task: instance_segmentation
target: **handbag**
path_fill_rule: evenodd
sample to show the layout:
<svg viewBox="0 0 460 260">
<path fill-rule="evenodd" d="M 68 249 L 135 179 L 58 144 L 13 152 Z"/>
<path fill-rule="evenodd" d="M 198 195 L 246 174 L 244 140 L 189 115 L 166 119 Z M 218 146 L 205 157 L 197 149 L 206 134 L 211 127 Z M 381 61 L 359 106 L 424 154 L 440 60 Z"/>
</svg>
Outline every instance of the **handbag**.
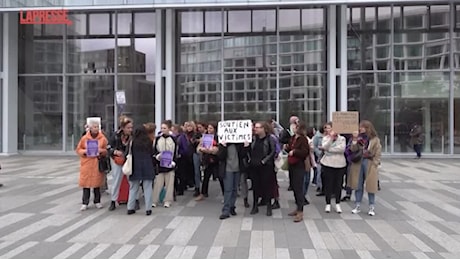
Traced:
<svg viewBox="0 0 460 260">
<path fill-rule="evenodd" d="M 121 166 L 124 165 L 125 161 L 125 158 L 122 156 L 113 156 L 113 159 L 115 163 L 116 164 Z"/>
<path fill-rule="evenodd" d="M 111 170 L 111 166 L 109 157 L 107 157 L 103 156 L 105 157 L 100 157 L 98 160 L 98 164 L 99 172 L 106 174 L 108 174 Z"/>
<path fill-rule="evenodd" d="M 124 164 L 123 165 L 122 170 L 123 174 L 127 176 L 131 176 L 132 174 L 132 140 L 129 145 L 129 151 L 127 157 L 126 155 L 126 160 Z"/>
<path fill-rule="evenodd" d="M 356 152 L 353 152 L 350 156 L 350 161 L 355 163 L 360 162 L 363 157 L 363 149 L 359 148 Z"/>
</svg>

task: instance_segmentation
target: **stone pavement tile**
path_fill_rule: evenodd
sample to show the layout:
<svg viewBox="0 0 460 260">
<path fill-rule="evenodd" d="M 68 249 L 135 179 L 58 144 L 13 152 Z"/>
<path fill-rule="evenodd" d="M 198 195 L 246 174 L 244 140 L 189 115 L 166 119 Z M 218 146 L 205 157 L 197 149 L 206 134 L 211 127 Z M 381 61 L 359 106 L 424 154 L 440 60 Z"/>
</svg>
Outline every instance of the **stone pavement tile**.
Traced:
<svg viewBox="0 0 460 260">
<path fill-rule="evenodd" d="M 158 249 L 156 251 L 152 258 L 155 259 L 165 259 L 168 254 L 169 254 L 173 247 L 174 246 L 168 245 L 160 245 Z"/>
<path fill-rule="evenodd" d="M 430 238 L 430 239 L 438 244 L 443 247 L 449 252 L 460 252 L 460 241 L 457 241 L 448 236 L 448 235 L 435 227 L 429 223 L 425 221 L 409 221 L 408 223 L 416 228 L 421 232 Z"/>
<path fill-rule="evenodd" d="M 430 213 L 437 216 L 442 219 L 440 221 L 444 222 L 445 221 L 458 221 L 458 220 L 460 216 L 460 210 L 457 206 L 452 203 L 438 202 L 422 202 L 418 203 L 419 206 L 427 211 L 432 212 Z M 452 212 L 451 209 L 455 209 L 455 212 Z M 460 194 L 460 190 L 459 190 L 457 195 Z M 443 206 L 439 206 L 440 203 Z M 447 203 L 448 207 L 445 207 Z"/>
<path fill-rule="evenodd" d="M 274 231 L 275 239 L 275 244 L 277 248 L 288 248 L 289 246 L 287 236 L 288 236 L 286 232 L 284 230 L 282 231 Z"/>
<path fill-rule="evenodd" d="M 291 222 L 288 224 L 286 224 L 286 234 L 288 242 L 289 247 L 296 248 L 314 248 L 313 243 L 310 236 L 309 236 L 304 222 L 296 223 Z"/>
<path fill-rule="evenodd" d="M 47 259 L 52 258 L 60 252 L 66 249 L 69 245 L 70 244 L 64 243 L 39 243 L 35 241 L 31 241 L 27 242 L 21 242 L 21 244 L 31 243 L 35 243 L 35 245 L 22 252 L 18 252 L 18 253 L 11 257 L 23 259 L 24 258 L 30 258 Z M 0 255 L 6 255 L 10 252 L 14 251 L 16 249 L 11 249 L 7 253 L 1 252 Z M 5 257 L 7 256 L 3 257 L 1 258 L 7 258 Z M 19 248 L 19 245 L 18 247 L 15 248 Z"/>
<path fill-rule="evenodd" d="M 453 230 L 442 224 L 445 222 L 435 222 L 431 221 L 433 222 L 428 222 L 436 228 L 440 230 L 442 232 L 450 236 L 458 234 Z"/>
<path fill-rule="evenodd" d="M 134 245 L 133 243 L 133 248 L 123 257 L 121 258 L 128 259 L 133 259 L 138 258 L 147 247 L 147 245 Z"/>
<path fill-rule="evenodd" d="M 359 256 L 356 252 L 355 250 L 342 250 L 343 258 L 346 259 L 355 259 L 359 258 Z"/>
<path fill-rule="evenodd" d="M 317 219 L 319 220 L 314 220 L 314 222 L 319 232 L 331 232 L 331 231 L 328 227 L 324 221 L 325 220 L 321 220 Z"/>
<path fill-rule="evenodd" d="M 400 260 L 401 259 L 413 259 L 414 257 L 413 253 L 412 255 L 411 252 L 404 251 L 402 252 L 398 252 Z"/>
<path fill-rule="evenodd" d="M 207 258 L 210 248 L 209 246 L 198 246 L 197 251 L 196 249 L 194 256 L 193 254 L 193 259 L 203 259 Z"/>
<path fill-rule="evenodd" d="M 165 244 L 173 245 L 177 245 L 184 246 L 188 245 L 189 241 L 199 226 L 201 221 L 202 221 L 203 217 L 183 217 L 181 222 L 175 229 L 165 242 Z"/>
<path fill-rule="evenodd" d="M 122 246 L 123 245 L 117 244 L 111 244 L 110 246 L 103 251 L 98 255 L 95 256 L 95 258 L 102 259 L 108 259 L 118 251 Z M 120 258 L 122 258 L 121 256 Z"/>
<path fill-rule="evenodd" d="M 328 250 L 331 257 L 331 258 L 336 259 L 344 259 L 345 257 L 345 256 L 342 250 L 332 250 L 330 249 Z"/>
<path fill-rule="evenodd" d="M 251 231 L 241 231 L 239 235 L 237 246 L 238 247 L 244 248 L 248 248 L 250 247 L 251 239 Z M 211 243 L 212 245 L 212 242 Z"/>
<path fill-rule="evenodd" d="M 423 252 L 411 252 L 411 253 L 414 257 L 416 259 L 431 259 Z"/>
<path fill-rule="evenodd" d="M 249 250 L 251 250 L 247 247 L 236 247 L 234 258 L 235 256 L 235 259 L 248 259 L 249 257 Z"/>
<path fill-rule="evenodd" d="M 303 254 L 302 248 L 289 248 L 289 254 L 291 259 L 305 259 L 304 256 L 304 252 Z"/>
<path fill-rule="evenodd" d="M 203 218 L 200 224 L 194 233 L 189 242 L 188 245 L 207 246 L 208 246 L 212 245 L 218 231 L 221 225 L 222 221 L 217 218 L 212 218 L 206 217 L 208 218 Z"/>
<path fill-rule="evenodd" d="M 425 252 L 426 255 L 431 259 L 443 259 L 444 257 L 439 254 L 440 253 L 434 252 Z"/>
<path fill-rule="evenodd" d="M 400 257 L 400 255 L 395 251 L 391 249 L 387 250 L 375 251 L 370 251 L 370 253 L 374 258 L 379 259 L 399 259 Z"/>
<path fill-rule="evenodd" d="M 235 259 L 236 257 L 235 258 L 236 252 L 236 247 L 224 247 L 221 255 L 221 259 Z"/>
<path fill-rule="evenodd" d="M 167 238 L 171 235 L 174 230 L 172 229 L 163 229 L 153 241 L 152 243 L 155 244 L 163 245 Z"/>
</svg>

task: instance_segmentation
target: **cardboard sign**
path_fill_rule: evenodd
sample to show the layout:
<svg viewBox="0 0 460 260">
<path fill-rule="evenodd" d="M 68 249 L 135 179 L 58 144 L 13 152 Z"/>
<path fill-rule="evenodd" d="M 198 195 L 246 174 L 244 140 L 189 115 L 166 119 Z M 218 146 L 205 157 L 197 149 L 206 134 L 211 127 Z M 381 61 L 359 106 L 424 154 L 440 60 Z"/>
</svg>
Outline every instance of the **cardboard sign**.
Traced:
<svg viewBox="0 0 460 260">
<path fill-rule="evenodd" d="M 355 131 L 358 131 L 359 127 L 359 112 L 353 111 L 349 112 L 333 112 L 332 115 L 333 130 L 338 133 L 341 134 L 351 134 Z"/>
<path fill-rule="evenodd" d="M 228 143 L 237 143 L 252 142 L 252 128 L 253 128 L 251 120 L 229 120 L 225 121 L 220 121 L 218 124 L 218 134 L 217 132 L 219 143 L 225 142 Z"/>
</svg>

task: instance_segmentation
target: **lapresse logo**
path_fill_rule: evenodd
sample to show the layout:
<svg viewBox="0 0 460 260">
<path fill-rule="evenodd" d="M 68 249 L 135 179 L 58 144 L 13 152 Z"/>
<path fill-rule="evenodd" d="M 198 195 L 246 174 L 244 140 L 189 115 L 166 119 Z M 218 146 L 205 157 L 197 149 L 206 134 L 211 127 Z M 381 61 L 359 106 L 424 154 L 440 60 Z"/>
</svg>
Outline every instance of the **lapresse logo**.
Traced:
<svg viewBox="0 0 460 260">
<path fill-rule="evenodd" d="M 72 25 L 72 21 L 68 18 L 68 10 L 32 10 L 24 11 L 20 10 L 20 24 L 61 24 Z"/>
</svg>

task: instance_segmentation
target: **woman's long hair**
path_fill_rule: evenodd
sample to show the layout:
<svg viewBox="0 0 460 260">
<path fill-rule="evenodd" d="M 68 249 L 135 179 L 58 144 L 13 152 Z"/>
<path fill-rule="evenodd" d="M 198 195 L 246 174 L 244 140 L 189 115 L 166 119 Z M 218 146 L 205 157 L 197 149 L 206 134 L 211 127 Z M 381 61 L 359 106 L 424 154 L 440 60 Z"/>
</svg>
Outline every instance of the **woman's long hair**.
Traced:
<svg viewBox="0 0 460 260">
<path fill-rule="evenodd" d="M 143 125 L 138 127 L 134 130 L 133 139 L 133 149 L 140 150 L 145 152 L 149 152 L 153 147 L 153 142 L 147 133 L 147 132 L 144 126 Z"/>
<path fill-rule="evenodd" d="M 377 133 L 374 126 L 373 125 L 370 121 L 366 120 L 362 120 L 360 123 L 360 127 L 362 127 L 366 129 L 366 133 L 369 139 L 371 139 L 375 137 L 377 137 Z"/>
</svg>

